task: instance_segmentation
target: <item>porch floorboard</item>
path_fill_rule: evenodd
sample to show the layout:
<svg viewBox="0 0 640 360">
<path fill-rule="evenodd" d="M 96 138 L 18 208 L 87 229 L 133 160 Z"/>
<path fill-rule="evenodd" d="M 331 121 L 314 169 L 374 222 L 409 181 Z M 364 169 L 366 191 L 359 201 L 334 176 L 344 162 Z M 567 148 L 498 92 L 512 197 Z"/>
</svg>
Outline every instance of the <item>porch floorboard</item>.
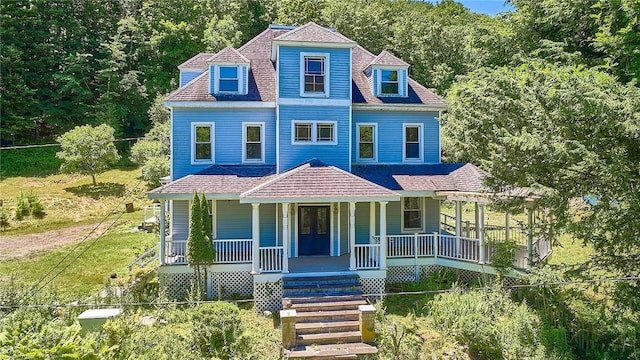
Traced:
<svg viewBox="0 0 640 360">
<path fill-rule="evenodd" d="M 289 259 L 289 273 L 306 273 L 329 272 L 338 272 L 349 271 L 349 253 L 341 256 L 305 256 Z"/>
</svg>

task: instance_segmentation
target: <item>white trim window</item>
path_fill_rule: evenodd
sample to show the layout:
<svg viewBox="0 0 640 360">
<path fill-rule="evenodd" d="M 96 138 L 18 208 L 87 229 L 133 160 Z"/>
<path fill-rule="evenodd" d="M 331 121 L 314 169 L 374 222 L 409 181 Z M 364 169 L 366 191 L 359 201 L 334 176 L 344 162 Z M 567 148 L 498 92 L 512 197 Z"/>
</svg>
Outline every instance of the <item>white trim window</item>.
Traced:
<svg viewBox="0 0 640 360">
<path fill-rule="evenodd" d="M 210 164 L 214 163 L 215 155 L 214 151 L 215 149 L 214 143 L 215 123 L 192 123 L 191 138 L 192 142 L 191 151 L 191 158 L 192 164 Z"/>
<path fill-rule="evenodd" d="M 423 124 L 403 124 L 403 161 L 408 162 L 422 162 L 423 156 Z"/>
<path fill-rule="evenodd" d="M 239 70 L 238 66 L 222 66 L 221 64 L 218 68 L 219 77 L 218 75 L 218 91 L 221 93 L 238 93 L 240 81 L 239 80 Z"/>
<path fill-rule="evenodd" d="M 420 232 L 424 230 L 424 213 L 423 198 L 417 197 L 406 197 L 402 199 L 402 232 Z"/>
<path fill-rule="evenodd" d="M 357 125 L 357 143 L 358 145 L 356 150 L 357 152 L 357 160 L 360 162 L 377 162 L 377 128 L 376 124 L 366 123 L 362 123 Z"/>
<path fill-rule="evenodd" d="M 300 55 L 300 96 L 305 97 L 313 96 L 324 97 L 329 97 L 329 53 L 312 53 L 302 52 Z"/>
<path fill-rule="evenodd" d="M 386 70 L 382 69 L 381 72 L 381 84 L 380 91 L 381 95 L 399 95 L 399 70 Z"/>
<path fill-rule="evenodd" d="M 242 159 L 243 163 L 264 163 L 265 157 L 264 123 L 243 123 L 243 142 Z"/>
<path fill-rule="evenodd" d="M 337 123 L 334 121 L 292 121 L 292 144 L 303 145 L 337 145 Z"/>
</svg>

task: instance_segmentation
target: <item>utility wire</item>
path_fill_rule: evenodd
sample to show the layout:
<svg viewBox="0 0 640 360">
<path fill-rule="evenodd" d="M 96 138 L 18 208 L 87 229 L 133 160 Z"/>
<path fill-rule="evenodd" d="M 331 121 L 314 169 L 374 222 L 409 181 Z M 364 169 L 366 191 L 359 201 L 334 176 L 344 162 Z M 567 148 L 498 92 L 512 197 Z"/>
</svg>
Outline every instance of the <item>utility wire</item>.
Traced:
<svg viewBox="0 0 640 360">
<path fill-rule="evenodd" d="M 51 144 L 42 144 L 26 145 L 10 146 L 0 147 L 0 150 L 15 150 L 19 149 L 38 148 L 46 147 L 61 146 L 61 144 L 59 143 L 53 143 Z M 138 137 L 136 138 L 128 138 L 116 139 L 112 141 L 114 142 L 131 141 L 136 140 L 145 139 L 145 137 Z"/>
<path fill-rule="evenodd" d="M 18 305 L 0 305 L 0 309 L 35 308 L 56 308 L 60 307 L 65 308 L 92 307 L 120 307 L 143 306 L 161 306 L 184 305 L 195 305 L 219 302 L 218 300 L 205 300 L 201 301 L 172 301 L 150 302 L 116 303 L 94 303 L 76 304 L 72 303 L 68 304 L 40 304 Z M 616 277 L 593 279 L 570 281 L 564 281 L 535 284 L 525 284 L 501 286 L 498 288 L 505 289 L 536 288 L 555 286 L 565 286 L 583 284 L 589 284 L 605 282 L 640 281 L 640 276 L 626 276 L 622 277 Z M 405 295 L 420 295 L 450 293 L 461 290 L 454 288 L 452 289 L 433 290 L 368 294 L 364 294 L 363 297 L 379 297 Z M 483 287 L 479 288 L 469 288 L 463 290 L 466 292 L 495 290 L 497 287 Z M 255 302 L 255 299 L 239 299 L 237 300 L 221 300 L 221 302 L 238 303 L 248 303 Z"/>
<path fill-rule="evenodd" d="M 139 180 L 132 190 L 122 198 L 114 208 L 78 243 L 39 280 L 23 295 L 19 302 L 24 303 L 27 299 L 27 297 L 32 297 L 43 288 L 53 281 L 81 256 L 109 230 L 113 227 L 116 223 L 124 214 L 124 212 L 120 212 L 119 216 L 105 229 L 98 236 L 95 240 L 91 243 L 77 256 L 72 260 L 61 270 L 43 285 L 38 287 L 45 279 L 55 271 L 58 266 L 59 266 L 81 246 L 101 225 L 105 223 L 112 213 L 118 209 L 130 195 L 134 194 L 142 182 Z"/>
</svg>

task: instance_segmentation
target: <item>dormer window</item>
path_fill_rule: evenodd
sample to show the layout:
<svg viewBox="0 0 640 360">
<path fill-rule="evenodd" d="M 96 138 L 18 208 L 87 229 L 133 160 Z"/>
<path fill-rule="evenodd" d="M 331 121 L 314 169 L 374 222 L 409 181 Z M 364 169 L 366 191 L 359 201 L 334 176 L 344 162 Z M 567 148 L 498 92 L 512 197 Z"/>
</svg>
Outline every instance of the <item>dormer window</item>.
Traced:
<svg viewBox="0 0 640 360">
<path fill-rule="evenodd" d="M 239 82 L 238 73 L 238 66 L 219 66 L 219 92 L 238 92 L 238 86 Z"/>
<path fill-rule="evenodd" d="M 301 82 L 300 86 L 301 88 L 300 95 L 304 97 L 329 97 L 329 91 L 328 73 L 329 65 L 329 54 L 325 53 L 301 53 L 301 72 L 300 76 Z"/>
<path fill-rule="evenodd" d="M 381 70 L 381 93 L 385 95 L 398 95 L 399 93 L 398 70 Z"/>
</svg>

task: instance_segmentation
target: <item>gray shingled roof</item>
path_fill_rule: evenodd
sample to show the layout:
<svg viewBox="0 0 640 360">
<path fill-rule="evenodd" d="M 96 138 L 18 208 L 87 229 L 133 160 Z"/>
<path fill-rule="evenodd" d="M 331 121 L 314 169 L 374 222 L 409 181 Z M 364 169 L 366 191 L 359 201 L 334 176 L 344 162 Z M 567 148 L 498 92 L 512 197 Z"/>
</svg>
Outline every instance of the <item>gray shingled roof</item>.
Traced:
<svg viewBox="0 0 640 360">
<path fill-rule="evenodd" d="M 374 65 L 381 65 L 402 66 L 410 66 L 409 64 L 402 60 L 398 58 L 394 55 L 385 50 L 383 50 L 380 54 L 369 63 L 364 69 Z"/>
<path fill-rule="evenodd" d="M 208 65 L 207 60 L 216 54 L 201 53 L 182 64 L 178 68 L 201 69 L 205 71 L 202 75 L 166 97 L 166 101 L 251 101 L 274 102 L 276 98 L 275 66 L 271 59 L 271 48 L 273 39 L 288 41 L 317 41 L 356 44 L 351 40 L 338 33 L 326 29 L 312 22 L 294 30 L 278 29 L 267 29 L 238 49 L 237 52 L 250 61 L 248 95 L 209 95 L 208 72 Z M 446 108 L 447 104 L 444 100 L 412 79 L 408 80 L 408 97 L 375 97 L 372 93 L 369 80 L 362 69 L 378 58 L 382 62 L 390 62 L 392 57 L 398 59 L 391 54 L 383 52 L 377 57 L 361 47 L 356 45 L 352 51 L 352 77 L 353 103 L 377 105 L 386 104 L 398 104 L 429 105 L 439 108 Z"/>
<path fill-rule="evenodd" d="M 304 200 L 328 198 L 340 198 L 349 199 L 382 197 L 399 199 L 399 194 L 336 167 L 327 165 L 317 160 L 313 160 L 279 175 L 240 195 L 240 198 L 259 199 L 293 199 Z"/>
<path fill-rule="evenodd" d="M 352 40 L 337 32 L 329 30 L 312 22 L 310 22 L 294 30 L 288 32 L 275 38 L 274 40 L 279 41 L 315 42 L 352 44 L 355 45 L 355 41 Z"/>
<path fill-rule="evenodd" d="M 230 46 L 228 46 L 214 55 L 207 59 L 207 62 L 217 62 L 238 63 L 249 63 L 250 61 L 237 50 Z"/>
</svg>

